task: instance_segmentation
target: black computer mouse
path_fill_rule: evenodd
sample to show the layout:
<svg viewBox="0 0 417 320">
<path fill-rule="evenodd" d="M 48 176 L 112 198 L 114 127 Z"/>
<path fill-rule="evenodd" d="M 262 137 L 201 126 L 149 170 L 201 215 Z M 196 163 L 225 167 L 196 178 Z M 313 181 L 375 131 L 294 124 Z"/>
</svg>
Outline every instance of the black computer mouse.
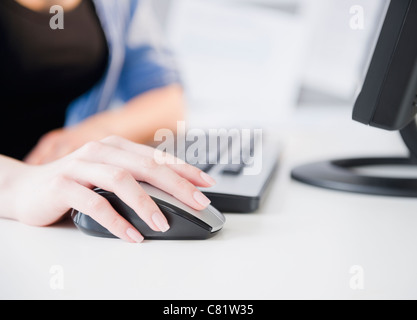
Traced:
<svg viewBox="0 0 417 320">
<path fill-rule="evenodd" d="M 136 213 L 113 193 L 98 188 L 94 190 L 108 200 L 115 210 L 128 221 L 147 239 L 174 240 L 201 240 L 210 238 L 223 228 L 225 221 L 225 216 L 210 204 L 205 210 L 199 211 L 193 209 L 175 198 L 171 195 L 155 187 L 143 182 L 138 182 L 141 186 L 150 196 L 153 199 L 167 219 L 171 229 L 164 233 L 153 231 Z M 96 237 L 115 238 L 115 236 L 90 217 L 76 210 L 72 210 L 71 216 L 76 226 L 83 232 Z"/>
</svg>

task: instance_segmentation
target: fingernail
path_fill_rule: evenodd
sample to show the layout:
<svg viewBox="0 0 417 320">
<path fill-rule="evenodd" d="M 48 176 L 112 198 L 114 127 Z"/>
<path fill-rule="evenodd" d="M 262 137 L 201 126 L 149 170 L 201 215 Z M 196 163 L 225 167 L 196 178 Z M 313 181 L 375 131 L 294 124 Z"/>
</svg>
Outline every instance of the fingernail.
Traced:
<svg viewBox="0 0 417 320">
<path fill-rule="evenodd" d="M 216 183 L 216 182 L 211 176 L 204 172 L 201 172 L 200 174 L 203 180 L 207 182 L 210 186 L 214 186 Z"/>
<path fill-rule="evenodd" d="M 157 212 L 152 215 L 152 219 L 155 224 L 159 229 L 161 232 L 165 232 L 169 230 L 171 228 L 166 220 L 166 219 L 162 214 Z"/>
<path fill-rule="evenodd" d="M 126 233 L 131 239 L 137 243 L 139 243 L 143 242 L 144 238 L 137 230 L 130 228 L 128 229 L 127 229 Z"/>
<path fill-rule="evenodd" d="M 195 191 L 193 195 L 195 200 L 202 206 L 205 208 L 212 202 L 205 196 L 205 195 L 198 191 Z"/>
</svg>

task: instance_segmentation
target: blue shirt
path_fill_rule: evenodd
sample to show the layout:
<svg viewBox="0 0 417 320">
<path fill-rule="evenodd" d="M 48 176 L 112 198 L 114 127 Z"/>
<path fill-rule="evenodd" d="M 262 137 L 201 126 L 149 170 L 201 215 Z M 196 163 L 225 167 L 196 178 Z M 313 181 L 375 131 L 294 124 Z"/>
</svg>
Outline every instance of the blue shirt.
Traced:
<svg viewBox="0 0 417 320">
<path fill-rule="evenodd" d="M 98 16 L 100 20 L 109 45 L 109 61 L 107 70 L 104 77 L 89 91 L 71 103 L 67 111 L 66 126 L 74 125 L 93 115 L 111 108 L 114 101 L 126 102 L 134 97 L 150 90 L 180 82 L 178 71 L 175 66 L 172 56 L 164 45 L 159 28 L 154 18 L 150 1 L 138 0 L 94 0 Z"/>
</svg>

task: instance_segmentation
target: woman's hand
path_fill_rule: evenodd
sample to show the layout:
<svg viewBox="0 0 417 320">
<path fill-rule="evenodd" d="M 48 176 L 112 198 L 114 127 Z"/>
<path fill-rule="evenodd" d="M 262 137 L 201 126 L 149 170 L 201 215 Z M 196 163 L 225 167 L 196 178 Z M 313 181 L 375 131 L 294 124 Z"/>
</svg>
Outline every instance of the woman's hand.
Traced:
<svg viewBox="0 0 417 320">
<path fill-rule="evenodd" d="M 136 181 L 143 181 L 153 185 L 171 194 L 186 204 L 197 210 L 201 210 L 208 206 L 210 202 L 195 186 L 209 187 L 215 183 L 212 178 L 198 169 L 182 162 L 172 156 L 160 153 L 155 149 L 142 145 L 137 144 L 119 137 L 113 136 L 97 142 L 90 142 L 74 152 L 57 161 L 48 164 L 37 166 L 22 163 L 14 173 L 12 182 L 7 190 L 9 198 L 13 205 L 9 206 L 13 211 L 9 217 L 27 224 L 38 226 L 47 226 L 59 221 L 72 207 L 90 216 L 117 237 L 129 242 L 141 242 L 144 238 L 134 227 L 114 210 L 108 201 L 92 190 L 95 186 L 114 193 L 138 214 L 153 231 L 166 232 L 169 228 L 168 222 L 157 206 Z"/>
<path fill-rule="evenodd" d="M 175 132 L 177 125 L 177 121 L 184 120 L 184 105 L 182 89 L 177 85 L 172 85 L 163 88 L 151 90 L 132 99 L 119 109 L 105 111 L 94 115 L 74 126 L 55 130 L 44 135 L 25 159 L 25 163 L 36 165 L 45 164 L 61 158 L 71 153 L 90 141 L 100 140 L 108 136 L 115 135 L 120 136 L 135 142 L 142 143 L 152 142 L 155 132 L 161 128 L 169 129 Z"/>
<path fill-rule="evenodd" d="M 108 130 L 104 128 L 110 127 L 106 123 L 108 117 L 110 121 L 112 117 L 109 112 L 94 116 L 82 123 L 76 126 L 68 128 L 62 128 L 51 131 L 43 135 L 31 152 L 25 157 L 24 161 L 29 164 L 36 165 L 45 164 L 54 161 L 63 157 L 78 149 L 88 142 L 100 140 L 113 134 Z"/>
</svg>

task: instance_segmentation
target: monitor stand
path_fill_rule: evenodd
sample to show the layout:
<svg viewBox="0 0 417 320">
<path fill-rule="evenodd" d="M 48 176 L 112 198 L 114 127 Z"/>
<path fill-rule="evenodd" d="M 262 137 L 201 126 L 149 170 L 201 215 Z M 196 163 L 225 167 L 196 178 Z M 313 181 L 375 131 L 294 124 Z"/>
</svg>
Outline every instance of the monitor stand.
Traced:
<svg viewBox="0 0 417 320">
<path fill-rule="evenodd" d="M 417 178 L 387 177 L 361 174 L 355 171 L 358 167 L 393 166 L 417 166 L 417 126 L 414 120 L 409 125 L 400 131 L 403 140 L 410 152 L 410 158 L 367 158 L 345 159 L 320 162 L 308 164 L 298 167 L 293 170 L 291 175 L 293 179 L 313 186 L 340 191 L 368 194 L 386 196 L 411 197 L 417 197 Z"/>
</svg>

